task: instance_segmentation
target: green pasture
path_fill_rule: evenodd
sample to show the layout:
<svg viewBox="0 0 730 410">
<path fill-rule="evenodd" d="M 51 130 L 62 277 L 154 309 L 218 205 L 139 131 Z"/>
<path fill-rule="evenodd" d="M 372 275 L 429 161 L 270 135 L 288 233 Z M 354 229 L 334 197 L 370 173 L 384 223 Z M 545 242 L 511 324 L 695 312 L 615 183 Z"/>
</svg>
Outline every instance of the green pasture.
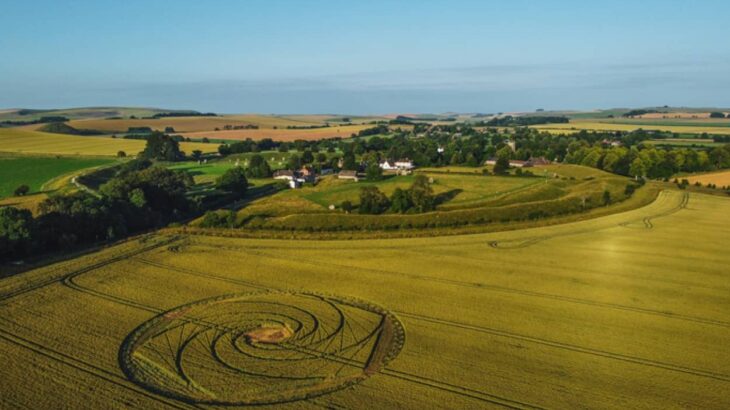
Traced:
<svg viewBox="0 0 730 410">
<path fill-rule="evenodd" d="M 0 156 L 0 198 L 14 195 L 13 191 L 22 184 L 28 185 L 31 193 L 39 192 L 44 183 L 59 176 L 83 169 L 113 163 L 114 159 L 65 157 L 28 157 Z"/>
</svg>

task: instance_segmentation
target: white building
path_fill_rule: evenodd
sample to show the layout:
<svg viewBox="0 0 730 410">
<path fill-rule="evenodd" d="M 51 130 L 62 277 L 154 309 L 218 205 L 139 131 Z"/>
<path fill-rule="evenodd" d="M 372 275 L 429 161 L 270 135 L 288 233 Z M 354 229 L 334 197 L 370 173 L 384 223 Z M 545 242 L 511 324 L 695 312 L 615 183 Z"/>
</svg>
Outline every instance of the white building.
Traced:
<svg viewBox="0 0 730 410">
<path fill-rule="evenodd" d="M 392 161 L 388 160 L 384 161 L 379 164 L 380 168 L 384 170 L 411 170 L 415 167 L 412 161 L 407 159 L 400 159 L 402 160 Z"/>
</svg>

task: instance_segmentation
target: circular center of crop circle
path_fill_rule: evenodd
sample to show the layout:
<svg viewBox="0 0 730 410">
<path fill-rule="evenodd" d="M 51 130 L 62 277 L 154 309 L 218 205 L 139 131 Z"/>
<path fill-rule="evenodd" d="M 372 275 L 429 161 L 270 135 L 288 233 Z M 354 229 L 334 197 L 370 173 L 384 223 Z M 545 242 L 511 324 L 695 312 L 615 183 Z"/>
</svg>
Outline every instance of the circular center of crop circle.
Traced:
<svg viewBox="0 0 730 410">
<path fill-rule="evenodd" d="M 309 293 L 266 292 L 262 293 L 224 296 L 188 304 L 166 312 L 144 323 L 128 336 L 120 349 L 120 363 L 127 376 L 135 382 L 157 393 L 189 402 L 225 405 L 270 404 L 310 398 L 355 384 L 378 371 L 401 351 L 404 340 L 404 330 L 397 318 L 379 306 L 355 299 Z"/>
</svg>

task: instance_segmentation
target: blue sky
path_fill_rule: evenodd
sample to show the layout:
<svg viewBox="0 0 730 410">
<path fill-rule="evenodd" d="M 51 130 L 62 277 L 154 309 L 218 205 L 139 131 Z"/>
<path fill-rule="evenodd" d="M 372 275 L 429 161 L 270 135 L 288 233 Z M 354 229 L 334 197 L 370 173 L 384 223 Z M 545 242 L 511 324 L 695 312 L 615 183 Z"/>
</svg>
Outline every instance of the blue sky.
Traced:
<svg viewBox="0 0 730 410">
<path fill-rule="evenodd" d="M 223 112 L 302 113 L 484 112 L 548 109 L 583 109 L 657 105 L 730 107 L 730 1 L 427 1 L 100 1 L 4 1 L 0 7 L 0 107 L 30 107 L 35 108 L 110 105 L 153 106 Z"/>
</svg>

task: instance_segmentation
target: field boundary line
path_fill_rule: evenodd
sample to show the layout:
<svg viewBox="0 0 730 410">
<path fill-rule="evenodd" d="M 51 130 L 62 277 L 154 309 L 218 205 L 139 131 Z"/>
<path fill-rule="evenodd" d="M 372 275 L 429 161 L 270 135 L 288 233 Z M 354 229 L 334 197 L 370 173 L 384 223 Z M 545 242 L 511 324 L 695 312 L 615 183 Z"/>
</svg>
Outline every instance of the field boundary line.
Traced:
<svg viewBox="0 0 730 410">
<path fill-rule="evenodd" d="M 611 229 L 617 226 L 622 227 L 628 227 L 628 225 L 638 222 L 644 222 L 644 229 L 653 229 L 652 219 L 668 216 L 685 209 L 689 201 L 689 194 L 685 192 L 682 195 L 680 202 L 670 209 L 655 214 L 634 219 L 614 225 L 613 224 L 601 227 L 580 229 L 577 229 L 565 232 L 560 232 L 553 234 L 530 236 L 522 238 L 499 241 L 486 241 L 490 248 L 499 249 L 520 249 L 545 241 L 557 238 L 596 232 Z M 507 246 L 500 246 L 500 243 L 505 243 Z"/>
</svg>

